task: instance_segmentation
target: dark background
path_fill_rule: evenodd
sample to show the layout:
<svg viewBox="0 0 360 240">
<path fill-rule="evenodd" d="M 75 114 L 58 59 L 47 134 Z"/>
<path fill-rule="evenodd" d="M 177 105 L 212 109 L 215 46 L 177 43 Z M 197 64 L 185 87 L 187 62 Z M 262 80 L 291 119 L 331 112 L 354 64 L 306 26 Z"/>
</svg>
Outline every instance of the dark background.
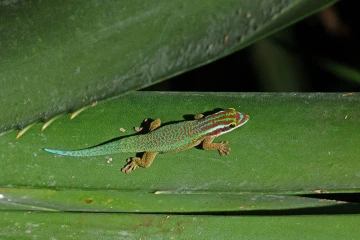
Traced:
<svg viewBox="0 0 360 240">
<path fill-rule="evenodd" d="M 347 92 L 360 91 L 360 57 L 359 18 L 360 14 L 355 1 L 344 0 L 289 27 L 263 40 L 257 42 L 235 53 L 211 63 L 142 90 L 179 91 L 240 92 L 259 91 L 282 92 Z M 333 72 L 337 69 L 331 66 L 324 67 L 330 61 L 339 67 L 347 69 L 346 74 Z M 354 72 L 350 73 L 347 68 L 351 68 Z M 277 53 L 280 48 L 281 54 Z"/>
</svg>

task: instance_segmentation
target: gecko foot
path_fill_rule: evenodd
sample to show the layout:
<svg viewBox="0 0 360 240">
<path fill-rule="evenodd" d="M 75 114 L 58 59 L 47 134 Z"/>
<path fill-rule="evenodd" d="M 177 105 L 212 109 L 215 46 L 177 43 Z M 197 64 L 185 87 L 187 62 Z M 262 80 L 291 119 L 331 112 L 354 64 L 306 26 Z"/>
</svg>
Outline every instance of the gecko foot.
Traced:
<svg viewBox="0 0 360 240">
<path fill-rule="evenodd" d="M 139 160 L 141 159 L 137 157 L 132 157 L 134 158 L 128 158 L 127 161 L 128 163 L 120 170 L 123 172 L 127 174 L 129 174 L 129 173 L 137 168 L 138 168 L 138 164 L 136 162 L 137 158 Z"/>
<path fill-rule="evenodd" d="M 204 115 L 202 114 L 198 114 L 193 117 L 195 118 L 193 119 L 198 120 L 204 117 Z"/>
<path fill-rule="evenodd" d="M 230 152 L 231 148 L 226 146 L 228 143 L 228 141 L 223 141 L 223 143 L 222 141 L 219 149 L 218 149 L 220 156 L 222 156 L 230 154 Z"/>
</svg>

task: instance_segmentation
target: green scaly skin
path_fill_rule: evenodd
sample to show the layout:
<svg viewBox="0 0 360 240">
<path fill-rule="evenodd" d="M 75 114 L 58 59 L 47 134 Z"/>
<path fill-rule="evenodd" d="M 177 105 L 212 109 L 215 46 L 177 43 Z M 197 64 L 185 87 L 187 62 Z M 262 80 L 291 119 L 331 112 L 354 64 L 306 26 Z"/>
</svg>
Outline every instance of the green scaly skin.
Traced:
<svg viewBox="0 0 360 240">
<path fill-rule="evenodd" d="M 243 125 L 249 120 L 249 116 L 236 111 L 237 110 L 231 108 L 205 117 L 201 114 L 197 115 L 193 121 L 186 121 L 160 127 L 160 119 L 156 119 L 150 126 L 150 133 L 128 137 L 120 140 L 97 146 L 85 149 L 71 151 L 63 150 L 44 149 L 45 151 L 56 154 L 66 156 L 81 157 L 107 155 L 110 154 L 132 152 L 145 152 L 142 158 L 135 157 L 128 159 L 128 164 L 121 170 L 127 174 L 138 167 L 149 167 L 153 161 L 157 153 L 170 153 L 182 151 L 198 145 L 203 141 L 203 148 L 207 150 L 218 150 L 221 155 L 225 155 L 230 153 L 230 148 L 226 146 L 228 142 L 212 143 L 213 139 L 218 136 L 231 131 Z"/>
</svg>

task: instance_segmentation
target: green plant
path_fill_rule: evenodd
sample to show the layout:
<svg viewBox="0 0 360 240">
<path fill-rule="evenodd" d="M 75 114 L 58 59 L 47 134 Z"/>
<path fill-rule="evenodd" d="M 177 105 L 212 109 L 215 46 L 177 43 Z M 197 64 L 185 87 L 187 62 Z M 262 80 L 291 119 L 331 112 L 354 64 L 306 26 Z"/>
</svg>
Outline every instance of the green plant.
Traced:
<svg viewBox="0 0 360 240">
<path fill-rule="evenodd" d="M 156 4 L 142 1 L 135 3 L 127 1 L 109 3 L 56 1 L 5 2 L 0 3 L 2 37 L 0 62 L 4 69 L 0 74 L 2 100 L 0 122 L 0 197 L 1 218 L 0 236 L 6 238 L 100 238 L 224 238 L 228 239 L 301 238 L 351 239 L 358 235 L 359 204 L 334 199 L 329 194 L 358 192 L 360 144 L 358 107 L 360 100 L 358 94 L 326 94 L 206 93 L 135 92 L 105 100 L 86 108 L 70 121 L 70 112 L 113 95 L 146 86 L 213 60 L 237 50 L 335 1 L 225 1 L 200 1 L 195 3 L 160 1 Z M 164 123 L 183 119 L 183 115 L 201 113 L 218 108 L 233 107 L 250 115 L 251 120 L 243 127 L 216 140 L 228 140 L 233 152 L 229 156 L 221 157 L 215 152 L 192 149 L 175 154 L 159 155 L 150 169 L 139 169 L 128 175 L 120 173 L 128 154 L 78 159 L 55 156 L 45 153 L 43 147 L 71 149 L 89 147 L 119 136 L 134 134 L 133 127 L 139 126 L 144 118 L 160 118 Z M 43 121 L 51 124 L 35 123 L 21 136 L 14 128 L 26 126 L 35 121 Z"/>
</svg>

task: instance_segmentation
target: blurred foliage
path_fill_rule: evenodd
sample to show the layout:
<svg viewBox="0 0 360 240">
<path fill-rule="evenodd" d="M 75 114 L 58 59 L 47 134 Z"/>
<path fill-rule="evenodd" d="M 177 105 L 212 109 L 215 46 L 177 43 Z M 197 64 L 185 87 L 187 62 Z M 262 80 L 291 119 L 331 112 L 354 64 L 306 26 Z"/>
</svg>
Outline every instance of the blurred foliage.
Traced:
<svg viewBox="0 0 360 240">
<path fill-rule="evenodd" d="M 205 0 L 194 2 L 185 2 L 181 0 L 131 1 L 46 1 L 32 0 L 30 1 L 2 1 L 0 5 L 0 27 L 1 31 L 0 54 L 0 97 L 0 132 L 14 128 L 21 128 L 36 121 L 45 121 L 61 113 L 74 111 L 82 107 L 115 95 L 142 88 L 202 65 L 234 52 L 326 6 L 337 0 L 271 0 L 267 1 L 229 0 L 225 1 Z"/>
<path fill-rule="evenodd" d="M 360 52 L 359 44 L 360 38 L 360 27 L 358 23 L 358 14 L 356 1 L 340 1 L 335 4 L 281 31 L 255 43 L 243 50 L 204 66 L 171 79 L 163 85 L 159 84 L 150 88 L 151 90 L 198 91 L 276 91 L 280 92 L 289 91 L 299 92 L 304 91 L 327 92 L 331 91 L 352 92 L 360 91 L 360 85 L 358 79 L 360 64 L 359 58 Z M 207 84 L 203 84 L 202 79 L 206 79 Z"/>
</svg>

